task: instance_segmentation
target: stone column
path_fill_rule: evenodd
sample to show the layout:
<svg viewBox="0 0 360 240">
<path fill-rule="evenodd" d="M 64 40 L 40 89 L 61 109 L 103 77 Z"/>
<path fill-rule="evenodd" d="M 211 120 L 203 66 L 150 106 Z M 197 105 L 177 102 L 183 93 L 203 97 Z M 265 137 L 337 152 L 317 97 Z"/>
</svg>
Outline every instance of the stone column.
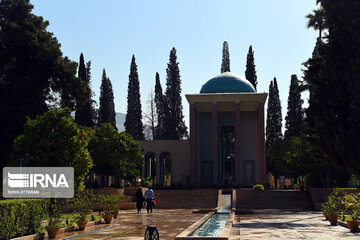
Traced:
<svg viewBox="0 0 360 240">
<path fill-rule="evenodd" d="M 235 107 L 235 152 L 235 169 L 234 167 L 235 175 L 235 183 L 237 184 L 241 184 L 242 178 L 242 170 L 240 153 L 241 149 L 240 140 L 241 136 L 240 131 L 241 128 L 240 127 L 241 122 L 240 121 L 240 102 L 236 102 Z"/>
<path fill-rule="evenodd" d="M 198 177 L 198 155 L 197 151 L 198 145 L 198 139 L 197 118 L 197 112 L 194 103 L 191 103 L 190 106 L 190 160 L 189 164 L 190 172 L 190 182 L 195 184 L 199 184 Z"/>
<path fill-rule="evenodd" d="M 260 184 L 264 184 L 266 180 L 266 169 L 265 148 L 265 137 L 264 116 L 264 103 L 259 103 L 259 105 L 257 113 L 257 138 L 258 156 L 257 161 L 258 181 Z"/>
<path fill-rule="evenodd" d="M 218 123 L 217 116 L 217 103 L 215 102 L 213 102 L 212 107 L 212 142 L 213 162 L 213 184 L 218 184 L 218 141 L 218 126 L 217 121 Z"/>
<path fill-rule="evenodd" d="M 156 183 L 159 184 L 157 185 L 162 184 L 160 180 L 161 180 L 160 171 L 160 155 L 158 155 L 158 154 L 154 152 L 155 157 L 156 161 Z"/>
</svg>

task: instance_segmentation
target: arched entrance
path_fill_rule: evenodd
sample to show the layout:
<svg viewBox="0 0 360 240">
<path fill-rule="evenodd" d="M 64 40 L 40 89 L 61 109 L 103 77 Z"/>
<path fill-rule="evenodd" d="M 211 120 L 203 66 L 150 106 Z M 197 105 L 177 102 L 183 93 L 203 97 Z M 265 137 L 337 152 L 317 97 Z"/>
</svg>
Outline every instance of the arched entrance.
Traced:
<svg viewBox="0 0 360 240">
<path fill-rule="evenodd" d="M 221 179 L 221 183 L 225 185 L 232 184 L 234 179 L 234 173 L 235 151 L 235 141 L 234 126 L 228 126 L 224 125 L 226 126 L 221 126 L 221 138 L 220 142 L 221 146 L 221 169 L 220 173 Z"/>
<path fill-rule="evenodd" d="M 168 152 L 162 152 L 160 155 L 160 184 L 163 186 L 167 187 L 171 186 L 172 168 L 172 157 L 170 153 Z"/>
<path fill-rule="evenodd" d="M 145 177 L 150 177 L 150 181 L 154 184 L 156 184 L 156 156 L 154 152 L 149 152 L 145 154 Z"/>
</svg>

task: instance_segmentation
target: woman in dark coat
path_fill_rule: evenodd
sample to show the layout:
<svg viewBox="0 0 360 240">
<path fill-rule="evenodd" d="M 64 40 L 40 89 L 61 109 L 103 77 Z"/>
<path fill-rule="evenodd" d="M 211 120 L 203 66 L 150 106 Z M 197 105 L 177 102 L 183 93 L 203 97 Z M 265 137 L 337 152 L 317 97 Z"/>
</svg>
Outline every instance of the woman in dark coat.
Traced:
<svg viewBox="0 0 360 240">
<path fill-rule="evenodd" d="M 137 199 L 136 201 L 137 213 L 140 213 L 141 211 L 142 206 L 145 199 L 143 195 L 142 190 L 140 187 L 135 194 L 135 195 Z"/>
</svg>

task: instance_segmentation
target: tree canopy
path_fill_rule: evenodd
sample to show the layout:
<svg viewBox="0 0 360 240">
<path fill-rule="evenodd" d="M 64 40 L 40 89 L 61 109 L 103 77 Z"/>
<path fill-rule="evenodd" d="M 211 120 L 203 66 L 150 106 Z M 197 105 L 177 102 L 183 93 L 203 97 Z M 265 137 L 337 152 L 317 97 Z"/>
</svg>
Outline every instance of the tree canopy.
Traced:
<svg viewBox="0 0 360 240">
<path fill-rule="evenodd" d="M 51 32 L 47 31 L 49 23 L 41 17 L 37 16 L 32 13 L 33 6 L 26 0 L 1 0 L 0 5 L 0 108 L 2 115 L 0 119 L 0 130 L 1 134 L 0 143 L 0 156 L 1 168 L 8 161 L 14 139 L 22 133 L 24 124 L 27 116 L 32 118 L 47 111 L 49 108 L 61 106 L 62 107 L 70 107 L 74 110 L 76 104 L 81 105 L 85 102 L 87 90 L 85 82 L 80 79 L 76 78 L 77 63 L 70 60 L 62 55 L 60 48 L 60 44 Z"/>
<path fill-rule="evenodd" d="M 225 40 L 223 43 L 222 57 L 221 72 L 221 73 L 226 72 L 230 72 L 230 60 L 229 47 L 227 42 Z"/>
<path fill-rule="evenodd" d="M 104 175 L 115 175 L 115 183 L 118 187 L 120 184 L 120 179 L 124 179 L 131 180 L 140 174 L 139 169 L 143 164 L 143 157 L 141 153 L 139 144 L 128 134 L 124 132 L 120 133 L 109 123 L 103 123 L 96 129 L 95 133 L 91 139 L 89 145 L 89 150 L 94 162 L 94 169 L 97 174 Z"/>
<path fill-rule="evenodd" d="M 155 134 L 154 139 L 157 140 L 161 139 L 165 139 L 165 129 L 164 131 L 165 125 L 165 120 L 166 116 L 165 115 L 167 111 L 166 108 L 167 106 L 165 101 L 165 97 L 163 93 L 162 88 L 160 81 L 160 77 L 158 72 L 156 72 L 155 82 L 155 99 L 154 97 L 155 102 L 157 119 L 157 124 L 155 128 Z"/>
<path fill-rule="evenodd" d="M 324 40 L 318 39 L 313 56 L 305 64 L 304 78 L 309 86 L 310 92 L 309 106 L 306 111 L 307 121 L 309 128 L 310 143 L 314 152 L 314 157 L 326 160 L 339 168 L 360 176 L 360 163 L 358 159 L 360 152 L 360 140 L 359 136 L 360 128 L 360 47 L 360 14 L 359 16 L 360 5 L 360 1 L 342 0 L 336 1 L 322 0 L 321 3 L 323 18 L 325 27 L 328 33 Z"/>
<path fill-rule="evenodd" d="M 110 80 L 106 75 L 105 69 L 103 69 L 102 79 L 101 83 L 100 92 L 100 97 L 98 115 L 98 124 L 106 123 L 110 123 L 115 129 L 117 129 L 116 124 L 116 117 L 114 100 L 114 96 L 112 86 L 112 84 Z"/>
<path fill-rule="evenodd" d="M 296 75 L 292 75 L 291 77 L 291 81 L 289 89 L 288 103 L 287 108 L 287 114 L 285 118 L 286 121 L 285 126 L 285 138 L 295 137 L 295 136 L 299 137 L 301 135 L 303 128 L 303 114 L 302 105 L 303 101 L 301 98 L 301 94 L 300 90 L 299 81 Z"/>
<path fill-rule="evenodd" d="M 75 114 L 75 121 L 80 125 L 89 127 L 93 127 L 95 126 L 96 118 L 96 112 L 93 106 L 92 94 L 91 85 L 91 64 L 90 60 L 85 67 L 85 63 L 83 53 L 80 54 L 79 63 L 78 76 L 80 80 L 85 82 L 87 90 L 86 97 L 84 104 L 77 107 Z"/>
<path fill-rule="evenodd" d="M 167 66 L 167 77 L 165 97 L 167 106 L 166 110 L 165 119 L 165 126 L 164 130 L 166 139 L 177 140 L 184 138 L 188 136 L 187 128 L 184 121 L 183 110 L 181 96 L 181 85 L 180 72 L 177 60 L 176 49 L 172 48 L 170 52 L 169 62 Z"/>
<path fill-rule="evenodd" d="M 257 78 L 255 66 L 254 59 L 254 52 L 251 45 L 250 44 L 249 50 L 247 56 L 247 61 L 246 65 L 245 78 L 250 81 L 250 82 L 254 87 L 256 91 L 257 88 Z"/>
<path fill-rule="evenodd" d="M 139 80 L 136 62 L 135 61 L 135 57 L 133 54 L 131 62 L 129 78 L 128 86 L 127 107 L 126 119 L 124 125 L 127 133 L 131 134 L 135 140 L 143 140 L 144 138 L 142 118 L 141 102 L 140 97 L 140 91 Z"/>
<path fill-rule="evenodd" d="M 75 175 L 75 186 L 78 187 L 82 185 L 85 176 L 91 168 L 93 163 L 87 148 L 92 129 L 83 129 L 78 126 L 70 115 L 70 108 L 64 109 L 50 110 L 42 115 L 38 116 L 34 119 L 27 118 L 22 135 L 18 136 L 14 143 L 14 151 L 11 165 L 18 167 L 19 159 L 24 157 L 26 153 L 29 154 L 28 162 L 25 163 L 26 166 L 31 166 L 36 167 L 40 166 L 53 167 L 73 167 Z"/>
</svg>

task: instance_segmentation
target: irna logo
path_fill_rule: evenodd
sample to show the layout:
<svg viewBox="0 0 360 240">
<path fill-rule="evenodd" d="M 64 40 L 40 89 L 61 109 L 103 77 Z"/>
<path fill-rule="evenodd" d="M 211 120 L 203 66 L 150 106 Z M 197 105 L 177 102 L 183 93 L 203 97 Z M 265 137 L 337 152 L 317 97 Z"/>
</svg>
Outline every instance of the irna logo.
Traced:
<svg viewBox="0 0 360 240">
<path fill-rule="evenodd" d="M 71 167 L 5 167 L 3 170 L 3 197 L 6 198 L 72 198 L 74 194 L 74 169 Z"/>
<path fill-rule="evenodd" d="M 69 185 L 64 174 L 13 174 L 9 172 L 8 173 L 8 186 L 12 188 L 34 188 L 41 187 L 46 188 L 50 186 L 51 187 L 57 188 L 64 187 L 69 187 Z"/>
</svg>

